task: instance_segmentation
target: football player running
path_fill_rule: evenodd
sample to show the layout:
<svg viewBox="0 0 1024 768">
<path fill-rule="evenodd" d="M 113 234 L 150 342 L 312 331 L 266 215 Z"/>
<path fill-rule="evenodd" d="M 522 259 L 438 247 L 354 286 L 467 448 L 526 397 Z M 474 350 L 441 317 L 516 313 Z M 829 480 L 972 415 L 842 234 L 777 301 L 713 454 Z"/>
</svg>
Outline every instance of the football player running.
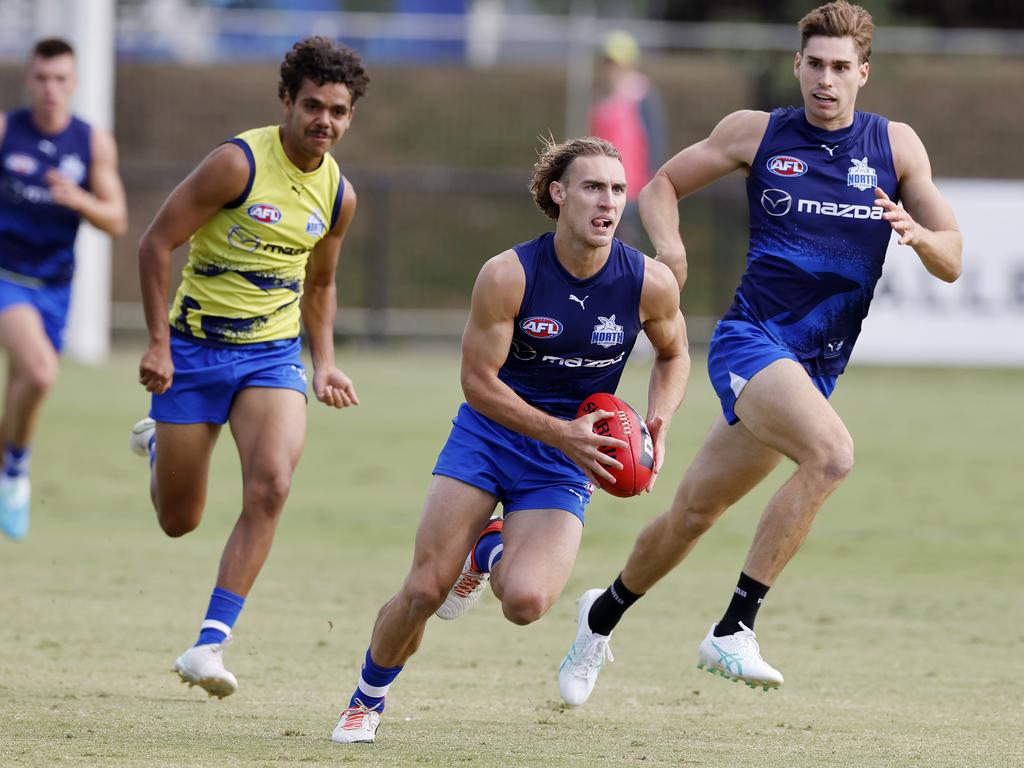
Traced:
<svg viewBox="0 0 1024 768">
<path fill-rule="evenodd" d="M 756 614 L 769 589 L 802 544 L 820 507 L 853 468 L 853 441 L 828 399 L 847 363 L 868 308 L 892 232 L 914 250 L 929 273 L 950 283 L 960 275 L 962 242 L 952 210 L 932 181 L 929 159 L 920 139 L 908 125 L 854 109 L 858 91 L 868 80 L 873 22 L 864 8 L 838 0 L 812 10 L 800 22 L 801 44 L 793 65 L 805 106 L 765 112 L 743 111 L 727 115 L 706 139 L 685 149 L 670 160 L 640 194 L 640 212 L 659 259 L 672 267 L 681 287 L 686 279 L 686 254 L 679 232 L 677 201 L 737 169 L 746 174 L 751 236 L 747 267 L 731 308 L 717 325 L 711 341 L 707 366 L 723 409 L 683 478 L 671 507 L 642 531 L 622 572 L 607 590 L 588 590 L 575 644 L 560 673 L 560 691 L 567 704 L 580 705 L 589 698 L 601 668 L 600 659 L 576 649 L 607 640 L 625 611 L 680 562 L 722 513 L 760 483 L 786 456 L 797 466 L 764 510 L 733 595 L 720 620 L 712 624 L 698 650 L 698 667 L 766 690 L 783 684 L 783 675 L 762 658 L 753 630 Z"/>
<path fill-rule="evenodd" d="M 379 612 L 355 690 L 332 734 L 334 742 L 373 742 L 388 689 L 421 641 L 427 620 L 436 612 L 442 619 L 455 619 L 477 600 L 489 581 L 508 621 L 526 626 L 544 615 L 564 589 L 580 545 L 585 510 L 597 478 L 613 483 L 608 467 L 622 467 L 600 449 L 625 442 L 594 434 L 593 423 L 612 414 L 600 410 L 576 419 L 581 401 L 596 391 L 613 393 L 639 331 L 644 330 L 657 353 L 650 378 L 646 420 L 654 443 L 655 471 L 661 466 L 666 429 L 684 395 L 689 369 L 688 347 L 675 278 L 668 268 L 613 238 L 626 201 L 626 179 L 618 151 L 605 141 L 585 137 L 547 146 L 535 166 L 530 187 L 537 205 L 556 223 L 555 231 L 509 249 L 486 262 L 477 277 L 463 340 L 461 380 L 465 398 L 438 461 L 417 532 L 412 567 L 397 594 Z M 488 521 L 500 501 L 505 517 Z"/>
<path fill-rule="evenodd" d="M 139 365 L 139 381 L 152 395 L 151 415 L 134 426 L 131 448 L 151 461 L 151 493 L 160 526 L 169 537 L 180 537 L 197 528 L 203 516 L 211 455 L 223 424 L 228 423 L 238 450 L 243 480 L 241 513 L 222 553 L 214 589 L 195 644 L 179 656 L 173 667 L 183 681 L 222 699 L 238 690 L 236 676 L 224 667 L 223 651 L 248 594 L 269 553 L 305 440 L 307 376 L 301 358 L 300 323 L 305 327 L 313 365 L 312 388 L 317 400 L 340 409 L 359 403 L 352 381 L 336 367 L 333 331 L 337 306 L 335 274 L 342 242 L 356 212 L 356 194 L 329 152 L 351 126 L 356 100 L 364 94 L 370 80 L 357 53 L 320 36 L 298 41 L 282 62 L 278 89 L 283 108 L 283 123 L 250 130 L 214 149 L 170 195 L 139 244 L 140 275 L 150 343 Z M 189 261 L 168 316 L 167 305 L 172 250 L 189 240 Z"/>
<path fill-rule="evenodd" d="M 30 518 L 30 468 L 33 439 L 42 404 L 56 380 L 70 300 L 75 260 L 74 248 L 79 224 L 83 219 L 111 236 L 121 236 L 128 226 L 125 194 L 117 168 L 117 146 L 112 136 L 72 115 L 71 102 L 78 83 L 73 46 L 58 37 L 38 41 L 29 57 L 25 81 L 30 106 L 0 114 L 0 346 L 7 354 L 8 369 L 0 431 L 3 441 L 3 467 L 0 473 L 0 531 L 13 540 L 22 540 L 28 534 Z"/>
</svg>

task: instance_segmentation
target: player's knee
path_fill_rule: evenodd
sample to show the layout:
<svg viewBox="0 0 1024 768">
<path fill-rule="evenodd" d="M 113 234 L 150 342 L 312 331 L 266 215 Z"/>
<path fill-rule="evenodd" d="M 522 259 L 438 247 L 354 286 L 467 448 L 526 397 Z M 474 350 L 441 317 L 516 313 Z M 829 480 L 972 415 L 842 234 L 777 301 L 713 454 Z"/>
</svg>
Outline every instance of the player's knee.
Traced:
<svg viewBox="0 0 1024 768">
<path fill-rule="evenodd" d="M 518 625 L 528 625 L 540 619 L 547 611 L 550 606 L 550 600 L 548 596 L 532 590 L 515 590 L 506 588 L 502 598 L 502 608 L 504 616 L 511 622 Z"/>
<path fill-rule="evenodd" d="M 44 395 L 52 388 L 56 381 L 58 369 L 58 362 L 55 356 L 41 356 L 26 367 L 24 373 L 24 383 L 29 390 L 38 395 Z"/>
<path fill-rule="evenodd" d="M 173 538 L 177 538 L 185 535 L 196 529 L 199 523 L 199 517 L 193 516 L 171 516 L 161 514 L 158 508 L 158 520 L 162 529 L 167 536 Z"/>
<path fill-rule="evenodd" d="M 851 473 L 854 463 L 854 448 L 852 439 L 847 435 L 843 435 L 822 446 L 816 454 L 811 463 L 822 484 L 831 487 L 837 486 Z"/>
<path fill-rule="evenodd" d="M 280 512 L 289 494 L 291 486 L 291 473 L 283 471 L 262 473 L 248 482 L 246 490 L 247 508 L 259 509 L 266 514 L 273 516 Z"/>
<path fill-rule="evenodd" d="M 411 613 L 425 617 L 429 617 L 445 602 L 449 589 L 440 584 L 438 580 L 427 577 L 410 577 L 403 586 L 402 595 Z"/>
<path fill-rule="evenodd" d="M 709 530 L 724 510 L 724 506 L 709 503 L 706 499 L 698 499 L 685 498 L 677 500 L 670 519 L 673 529 L 669 535 L 671 539 L 684 541 L 699 537 Z"/>
</svg>

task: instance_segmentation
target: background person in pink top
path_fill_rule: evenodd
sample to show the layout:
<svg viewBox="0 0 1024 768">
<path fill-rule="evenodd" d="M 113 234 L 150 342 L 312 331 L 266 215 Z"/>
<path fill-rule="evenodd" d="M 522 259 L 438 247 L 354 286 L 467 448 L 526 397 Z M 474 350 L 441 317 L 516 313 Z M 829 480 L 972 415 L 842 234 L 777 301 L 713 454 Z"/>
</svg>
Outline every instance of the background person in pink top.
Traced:
<svg viewBox="0 0 1024 768">
<path fill-rule="evenodd" d="M 636 202 L 640 190 L 650 181 L 665 159 L 666 133 L 664 110 L 660 97 L 647 76 L 636 70 L 640 50 L 636 39 L 626 30 L 614 30 L 607 35 L 602 44 L 598 70 L 598 93 L 590 113 L 590 133 L 608 141 L 620 150 L 627 181 L 627 206 L 618 229 L 626 241 L 640 244 L 646 241 Z"/>
</svg>

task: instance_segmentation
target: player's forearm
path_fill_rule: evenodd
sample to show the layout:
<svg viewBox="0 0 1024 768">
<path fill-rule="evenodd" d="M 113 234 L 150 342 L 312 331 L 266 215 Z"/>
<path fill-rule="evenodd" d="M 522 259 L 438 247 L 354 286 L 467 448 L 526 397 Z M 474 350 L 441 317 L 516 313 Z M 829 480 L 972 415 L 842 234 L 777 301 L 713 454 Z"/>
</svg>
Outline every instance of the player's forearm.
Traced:
<svg viewBox="0 0 1024 768">
<path fill-rule="evenodd" d="M 649 422 L 660 416 L 667 427 L 683 400 L 687 387 L 691 365 L 688 349 L 684 349 L 674 355 L 656 358 L 651 373 L 648 390 L 648 412 L 645 420 Z"/>
<path fill-rule="evenodd" d="M 160 247 L 144 236 L 139 248 L 139 277 L 146 323 L 152 343 L 167 343 L 169 339 L 168 306 L 168 295 L 171 254 L 169 249 Z"/>
<path fill-rule="evenodd" d="M 920 227 L 912 246 L 929 273 L 945 282 L 954 282 L 962 273 L 962 233 L 956 230 L 934 231 Z"/>
<path fill-rule="evenodd" d="M 78 213 L 92 225 L 113 237 L 122 236 L 127 230 L 127 211 L 123 202 L 115 201 L 106 201 L 86 192 Z"/>
<path fill-rule="evenodd" d="M 336 288 L 333 282 L 327 285 L 307 285 L 302 304 L 302 317 L 309 344 L 311 357 L 315 369 L 335 366 L 334 325 L 337 309 Z"/>
<path fill-rule="evenodd" d="M 462 371 L 462 386 L 466 401 L 472 408 L 490 419 L 513 431 L 528 436 L 555 447 L 560 447 L 560 440 L 564 433 L 565 421 L 545 413 L 527 403 L 495 375 Z"/>
<path fill-rule="evenodd" d="M 675 188 L 665 174 L 659 173 L 641 190 L 638 201 L 641 218 L 655 251 L 655 258 L 664 263 L 670 268 L 680 288 L 684 285 L 687 275 L 687 266 L 686 253 L 679 231 L 678 199 Z"/>
</svg>

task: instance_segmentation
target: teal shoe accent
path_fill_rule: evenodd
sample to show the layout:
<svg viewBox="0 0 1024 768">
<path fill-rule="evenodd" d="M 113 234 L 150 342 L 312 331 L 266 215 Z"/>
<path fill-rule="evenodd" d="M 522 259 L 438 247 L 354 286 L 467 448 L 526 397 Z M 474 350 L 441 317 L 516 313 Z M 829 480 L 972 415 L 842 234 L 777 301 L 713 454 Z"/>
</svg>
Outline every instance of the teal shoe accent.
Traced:
<svg viewBox="0 0 1024 768">
<path fill-rule="evenodd" d="M 29 528 L 30 513 L 29 496 L 29 481 L 27 477 L 12 478 L 5 476 L 0 482 L 0 531 L 11 540 L 16 541 L 23 540 L 27 535 Z"/>
</svg>

